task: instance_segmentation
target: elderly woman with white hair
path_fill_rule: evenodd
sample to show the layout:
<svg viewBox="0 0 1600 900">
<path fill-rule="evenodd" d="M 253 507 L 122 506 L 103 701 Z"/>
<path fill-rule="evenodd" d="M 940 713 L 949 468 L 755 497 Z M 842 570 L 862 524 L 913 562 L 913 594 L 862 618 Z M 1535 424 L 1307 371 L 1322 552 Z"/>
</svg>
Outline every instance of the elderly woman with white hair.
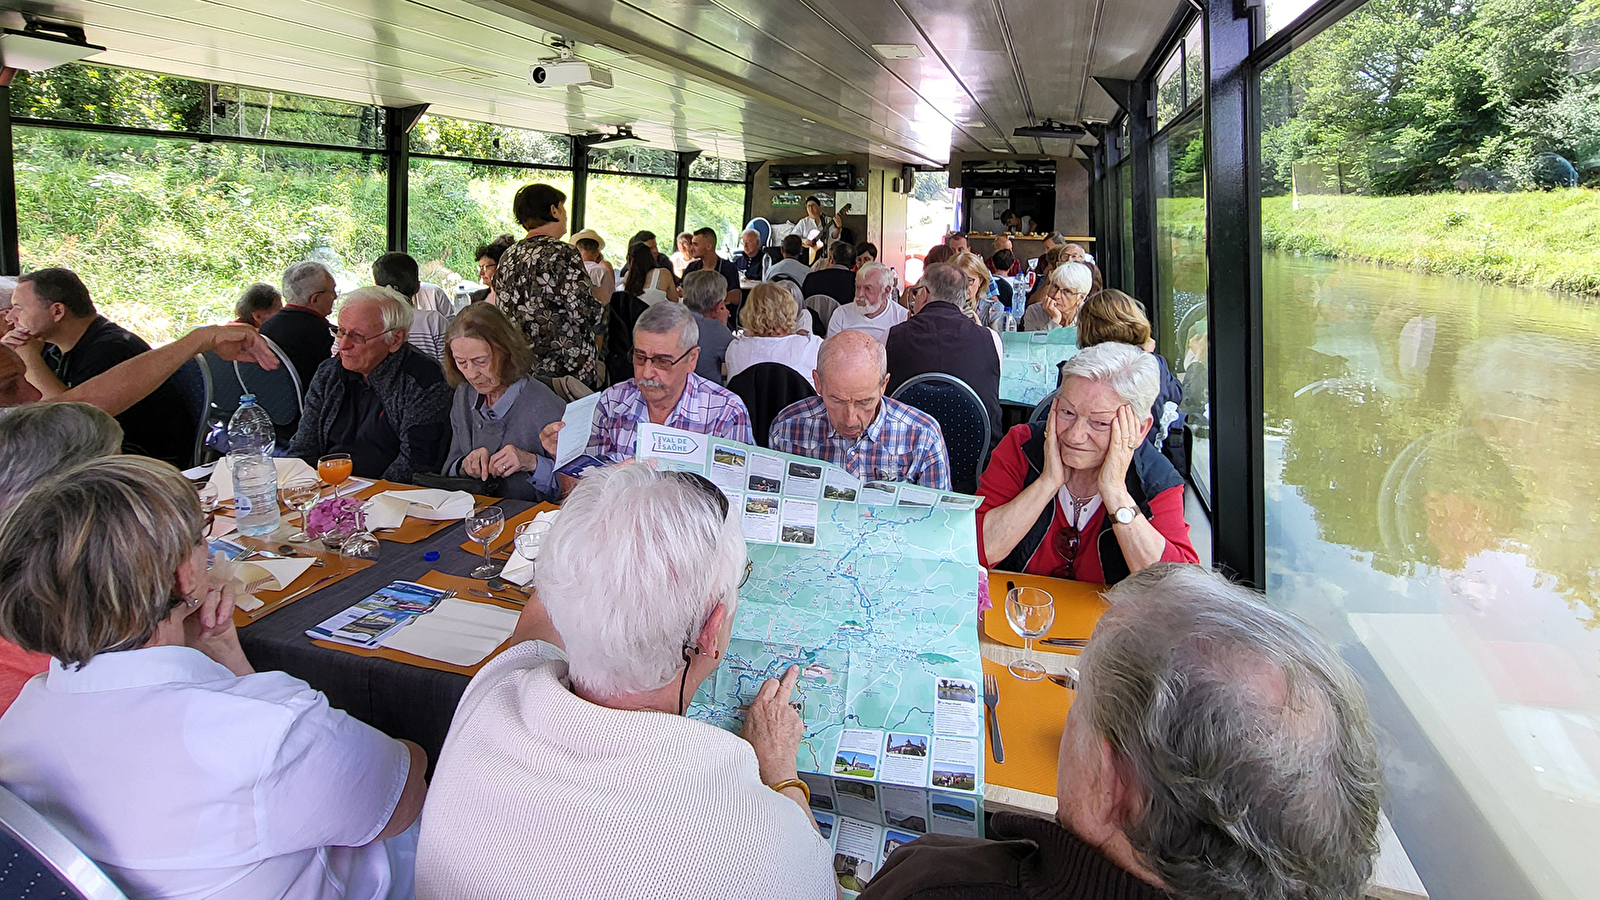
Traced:
<svg viewBox="0 0 1600 900">
<path fill-rule="evenodd" d="M 1110 585 L 1158 562 L 1198 562 L 1183 514 L 1183 480 L 1167 459 L 1144 439 L 1153 422 L 1149 412 L 1159 390 L 1159 367 L 1151 355 L 1129 344 L 1107 343 L 1084 349 L 1063 364 L 1059 386 L 1046 423 L 1014 426 L 995 450 L 977 491 L 985 498 L 978 511 L 980 558 L 987 567 Z"/>
<path fill-rule="evenodd" d="M 1024 331 L 1046 331 L 1074 324 L 1079 310 L 1093 289 L 1093 277 L 1089 268 L 1078 262 L 1065 262 L 1051 271 L 1041 301 L 1031 305 L 1025 310 L 1020 327 Z"/>
<path fill-rule="evenodd" d="M 729 644 L 739 589 L 750 571 L 739 523 L 721 492 L 701 476 L 628 464 L 590 471 L 572 492 L 544 543 L 536 578 L 538 599 L 526 606 L 511 647 L 486 665 L 467 687 L 436 768 L 424 817 L 417 867 L 418 895 L 431 900 L 478 900 L 485 897 L 701 898 L 705 897 L 828 898 L 836 897 L 829 844 L 816 830 L 795 765 L 804 723 L 789 704 L 798 669 L 763 683 L 748 710 L 741 737 L 683 716 L 689 700 L 720 665 Z"/>
</svg>

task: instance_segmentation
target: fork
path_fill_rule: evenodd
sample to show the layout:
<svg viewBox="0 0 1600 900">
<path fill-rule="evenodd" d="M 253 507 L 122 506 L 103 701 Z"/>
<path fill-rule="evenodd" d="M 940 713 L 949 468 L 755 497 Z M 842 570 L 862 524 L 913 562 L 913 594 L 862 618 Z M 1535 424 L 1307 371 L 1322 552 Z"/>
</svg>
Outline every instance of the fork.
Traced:
<svg viewBox="0 0 1600 900">
<path fill-rule="evenodd" d="M 1005 757 L 1001 733 L 996 710 L 999 701 L 997 680 L 994 674 L 985 673 L 983 680 L 983 691 L 984 703 L 988 710 L 993 759 L 996 764 L 1004 763 Z"/>
</svg>

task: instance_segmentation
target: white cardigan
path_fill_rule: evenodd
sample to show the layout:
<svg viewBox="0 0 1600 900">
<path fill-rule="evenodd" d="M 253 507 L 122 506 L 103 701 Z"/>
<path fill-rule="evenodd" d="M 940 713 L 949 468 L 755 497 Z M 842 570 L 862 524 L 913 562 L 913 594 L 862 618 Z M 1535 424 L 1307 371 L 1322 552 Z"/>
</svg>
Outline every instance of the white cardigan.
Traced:
<svg viewBox="0 0 1600 900">
<path fill-rule="evenodd" d="M 804 809 L 761 783 L 753 750 L 743 739 L 711 725 L 663 713 L 613 710 L 580 699 L 565 686 L 566 664 L 559 649 L 538 641 L 514 646 L 486 665 L 469 685 L 458 708 L 432 780 L 423 816 L 416 870 L 417 900 L 493 900 L 497 898 L 750 898 L 817 900 L 836 897 L 830 846 L 813 827 Z"/>
</svg>

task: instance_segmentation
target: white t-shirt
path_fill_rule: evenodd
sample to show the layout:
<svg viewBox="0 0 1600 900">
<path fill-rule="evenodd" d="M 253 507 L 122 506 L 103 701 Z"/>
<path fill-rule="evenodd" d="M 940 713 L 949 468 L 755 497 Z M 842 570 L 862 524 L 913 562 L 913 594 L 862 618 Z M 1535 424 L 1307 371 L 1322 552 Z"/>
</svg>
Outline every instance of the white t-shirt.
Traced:
<svg viewBox="0 0 1600 900">
<path fill-rule="evenodd" d="M 778 337 L 737 336 L 729 344 L 725 355 L 726 375 L 729 380 L 745 369 L 762 362 L 777 362 L 788 366 L 801 374 L 814 389 L 812 378 L 817 362 L 817 354 L 822 342 L 822 338 L 809 334 L 797 334 Z"/>
<path fill-rule="evenodd" d="M 565 660 L 558 648 L 534 640 L 511 648 L 486 664 L 464 692 L 436 767 L 424 813 L 416 868 L 418 900 L 481 900 L 495 896 L 642 900 L 746 897 L 767 900 L 830 900 L 836 896 L 831 850 L 799 805 L 762 784 L 753 750 L 744 740 L 713 725 L 659 712 L 622 711 L 591 704 L 567 689 Z"/>
<path fill-rule="evenodd" d="M 448 293 L 440 286 L 430 283 L 422 283 L 418 292 L 411 298 L 414 306 L 420 310 L 430 310 L 448 318 L 454 315 L 454 304 Z"/>
<path fill-rule="evenodd" d="M 907 321 L 909 314 L 907 310 L 899 304 L 891 300 L 877 317 L 869 317 L 854 303 L 840 305 L 827 323 L 829 335 L 848 330 L 860 330 L 868 333 L 881 343 L 886 343 L 887 335 L 890 328 Z"/>
<path fill-rule="evenodd" d="M 29 681 L 0 721 L 0 783 L 30 804 L 108 873 L 130 898 L 212 898 L 216 900 L 373 900 L 387 896 L 392 882 L 385 844 L 374 841 L 392 815 L 406 782 L 411 757 L 403 745 L 329 705 L 324 695 L 280 671 L 237 676 L 191 647 L 163 646 L 100 654 L 73 671 L 52 660 L 48 672 Z"/>
</svg>

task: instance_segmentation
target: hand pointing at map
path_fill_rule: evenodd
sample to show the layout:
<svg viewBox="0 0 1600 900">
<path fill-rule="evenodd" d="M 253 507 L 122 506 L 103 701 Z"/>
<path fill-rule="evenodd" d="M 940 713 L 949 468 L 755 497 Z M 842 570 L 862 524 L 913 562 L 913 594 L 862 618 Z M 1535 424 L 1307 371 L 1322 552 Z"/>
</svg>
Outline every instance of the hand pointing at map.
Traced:
<svg viewBox="0 0 1600 900">
<path fill-rule="evenodd" d="M 770 786 L 797 778 L 796 758 L 804 732 L 804 722 L 790 703 L 800 672 L 799 666 L 791 665 L 780 679 L 767 678 L 750 704 L 741 733 L 742 737 L 751 744 L 757 758 L 761 781 Z"/>
</svg>

